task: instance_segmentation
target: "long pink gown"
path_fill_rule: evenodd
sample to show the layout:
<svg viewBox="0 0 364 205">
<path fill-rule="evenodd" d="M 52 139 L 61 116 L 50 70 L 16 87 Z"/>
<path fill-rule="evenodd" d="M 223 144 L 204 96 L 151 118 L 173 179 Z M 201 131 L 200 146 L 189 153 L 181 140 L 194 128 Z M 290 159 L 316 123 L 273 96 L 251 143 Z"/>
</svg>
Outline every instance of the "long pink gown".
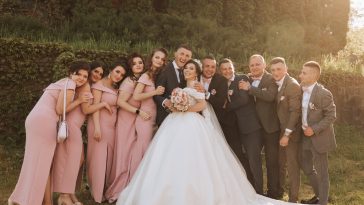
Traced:
<svg viewBox="0 0 364 205">
<path fill-rule="evenodd" d="M 101 109 L 99 117 L 100 119 L 101 135 L 101 139 L 98 143 L 94 138 L 94 124 L 92 115 L 89 117 L 87 129 L 88 133 L 88 146 L 87 153 L 86 166 L 87 172 L 88 182 L 90 186 L 91 193 L 94 198 L 95 202 L 101 203 L 105 199 L 104 195 L 104 191 L 110 186 L 110 172 L 114 154 L 115 132 L 115 128 L 117 116 L 117 91 L 116 91 L 104 86 L 100 80 L 99 82 L 93 84 L 91 88 L 102 91 L 101 102 L 107 102 L 111 107 L 113 111 L 111 115 L 106 109 Z"/>
<path fill-rule="evenodd" d="M 146 121 L 134 113 L 121 109 L 119 109 L 118 119 L 116 132 L 117 136 L 115 142 L 115 150 L 112 171 L 114 178 L 113 183 L 105 193 L 110 203 L 116 200 L 121 192 L 129 183 L 141 161 L 148 146 L 152 138 L 156 115 L 156 106 L 152 98 L 149 98 L 140 102 L 132 99 L 132 96 L 128 101 L 129 104 L 151 114 L 151 119 Z M 154 84 L 149 78 L 148 74 L 144 74 L 139 78 L 138 82 L 145 84 L 144 92 L 149 92 L 155 89 Z M 126 79 L 120 87 L 120 90 L 133 94 L 135 88 L 135 84 L 130 79 Z"/>
<path fill-rule="evenodd" d="M 59 143 L 56 148 L 53 164 L 52 174 L 53 186 L 53 191 L 61 193 L 75 193 L 75 189 L 77 180 L 79 174 L 80 166 L 80 161 L 83 153 L 83 145 L 81 128 L 85 121 L 86 115 L 82 112 L 81 105 L 67 113 L 66 117 L 69 129 L 69 138 L 65 141 L 63 143 Z M 86 93 L 92 98 L 92 94 L 89 92 Z"/>
<path fill-rule="evenodd" d="M 26 138 L 25 150 L 23 163 L 17 184 L 10 198 L 10 200 L 21 205 L 38 205 L 42 204 L 46 186 L 51 167 L 54 154 L 57 144 L 56 138 L 57 132 L 57 124 L 59 117 L 56 112 L 56 105 L 59 94 L 64 88 L 67 79 L 61 79 L 61 80 L 51 84 L 46 88 L 43 94 L 37 103 L 27 117 L 25 122 Z M 67 89 L 75 90 L 76 86 L 75 82 L 69 79 Z"/>
</svg>

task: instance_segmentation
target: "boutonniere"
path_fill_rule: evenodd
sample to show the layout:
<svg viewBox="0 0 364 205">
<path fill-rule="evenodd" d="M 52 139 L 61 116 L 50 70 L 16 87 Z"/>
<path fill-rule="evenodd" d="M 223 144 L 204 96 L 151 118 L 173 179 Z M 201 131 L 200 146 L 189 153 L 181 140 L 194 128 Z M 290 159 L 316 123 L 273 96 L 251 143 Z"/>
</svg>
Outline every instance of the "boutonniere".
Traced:
<svg viewBox="0 0 364 205">
<path fill-rule="evenodd" d="M 309 102 L 309 108 L 312 110 L 316 110 L 317 109 L 315 105 L 311 102 Z"/>
<path fill-rule="evenodd" d="M 283 101 L 285 98 L 285 96 L 281 96 L 280 99 L 280 101 Z"/>
<path fill-rule="evenodd" d="M 210 95 L 215 95 L 216 94 L 216 90 L 214 89 L 212 89 L 210 93 L 212 94 Z"/>
<path fill-rule="evenodd" d="M 229 96 L 233 95 L 233 90 L 231 88 L 229 91 L 228 89 L 228 94 Z"/>
</svg>

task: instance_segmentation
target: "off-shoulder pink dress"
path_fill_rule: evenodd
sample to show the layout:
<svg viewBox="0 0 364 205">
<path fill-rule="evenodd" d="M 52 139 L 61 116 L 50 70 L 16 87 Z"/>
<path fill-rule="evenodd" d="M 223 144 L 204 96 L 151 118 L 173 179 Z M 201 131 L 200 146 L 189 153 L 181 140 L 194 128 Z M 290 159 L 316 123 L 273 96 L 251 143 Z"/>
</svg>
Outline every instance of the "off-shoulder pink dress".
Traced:
<svg viewBox="0 0 364 205">
<path fill-rule="evenodd" d="M 92 115 L 89 117 L 87 129 L 88 133 L 88 143 L 86 164 L 88 182 L 90 186 L 91 193 L 94 198 L 95 202 L 101 203 L 105 199 L 104 195 L 104 191 L 109 187 L 110 183 L 110 172 L 114 154 L 115 134 L 115 130 L 117 115 L 117 91 L 104 86 L 102 80 L 92 85 L 91 89 L 94 89 L 102 91 L 101 102 L 107 102 L 111 107 L 113 111 L 111 115 L 108 110 L 104 109 L 100 109 L 100 116 L 101 139 L 98 143 L 94 138 L 94 124 Z"/>
<path fill-rule="evenodd" d="M 76 183 L 80 168 L 80 161 L 82 157 L 83 147 L 82 135 L 81 128 L 85 121 L 86 115 L 82 111 L 81 104 L 74 109 L 68 113 L 67 113 L 66 117 L 69 129 L 69 138 L 62 143 L 58 143 L 55 153 L 53 164 L 52 174 L 53 186 L 53 191 L 61 193 L 75 193 Z M 92 94 L 89 92 L 86 93 L 92 98 Z M 76 93 L 76 96 L 82 94 L 84 93 Z"/>
<path fill-rule="evenodd" d="M 156 106 L 152 98 L 149 98 L 140 102 L 135 100 L 131 97 L 128 101 L 129 104 L 142 110 L 149 113 L 151 115 L 151 119 L 146 121 L 134 113 L 132 113 L 121 108 L 119 110 L 116 134 L 117 134 L 115 146 L 116 146 L 112 170 L 112 176 L 115 176 L 112 184 L 107 191 L 106 194 L 110 202 L 115 201 L 121 192 L 129 183 L 141 161 L 148 146 L 152 138 L 156 115 Z M 144 92 L 149 92 L 155 89 L 154 84 L 146 73 L 139 78 L 138 82 L 145 84 Z M 135 87 L 135 83 L 129 79 L 126 79 L 120 87 L 120 90 L 133 94 Z"/>
<path fill-rule="evenodd" d="M 56 112 L 56 104 L 60 93 L 64 88 L 67 79 L 62 79 L 54 83 L 50 84 L 45 90 L 43 94 L 27 117 L 25 122 L 26 136 L 26 140 L 24 158 L 19 178 L 16 186 L 10 198 L 10 200 L 21 205 L 38 205 L 42 204 L 44 196 L 47 181 L 50 174 L 51 167 L 54 154 L 57 144 L 56 136 L 57 134 L 57 124 L 59 117 Z M 75 82 L 70 79 L 68 82 L 67 89 L 75 90 L 76 86 Z"/>
</svg>

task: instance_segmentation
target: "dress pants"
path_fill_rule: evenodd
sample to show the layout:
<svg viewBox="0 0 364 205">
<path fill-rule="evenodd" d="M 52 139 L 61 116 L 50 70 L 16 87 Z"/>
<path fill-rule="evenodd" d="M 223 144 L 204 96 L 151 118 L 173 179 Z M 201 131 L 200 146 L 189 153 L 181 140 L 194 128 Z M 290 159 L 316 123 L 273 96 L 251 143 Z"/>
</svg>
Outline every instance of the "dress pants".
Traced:
<svg viewBox="0 0 364 205">
<path fill-rule="evenodd" d="M 311 139 L 307 138 L 308 137 L 303 137 L 302 149 L 301 158 L 302 156 L 301 165 L 302 169 L 307 177 L 308 177 L 311 185 L 314 191 L 315 195 L 319 197 L 319 201 L 320 205 L 327 205 L 328 203 L 329 188 L 330 186 L 328 168 L 328 153 L 326 152 L 322 153 L 318 153 L 313 146 Z"/>
<path fill-rule="evenodd" d="M 300 162 L 299 158 L 300 142 L 289 141 L 289 144 L 285 147 L 280 146 L 279 149 L 279 170 L 280 190 L 282 194 L 284 190 L 284 189 L 286 174 L 287 171 L 288 173 L 289 196 L 289 202 L 294 202 L 295 204 L 298 200 L 298 195 L 300 184 Z"/>
</svg>

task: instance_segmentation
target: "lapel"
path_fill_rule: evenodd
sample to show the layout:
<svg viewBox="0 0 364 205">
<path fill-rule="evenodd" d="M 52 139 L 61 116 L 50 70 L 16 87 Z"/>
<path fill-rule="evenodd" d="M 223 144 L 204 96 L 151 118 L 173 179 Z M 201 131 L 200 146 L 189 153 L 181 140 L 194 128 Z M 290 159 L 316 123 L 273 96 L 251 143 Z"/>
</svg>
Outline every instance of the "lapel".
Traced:
<svg viewBox="0 0 364 205">
<path fill-rule="evenodd" d="M 319 89 L 318 84 L 316 84 L 313 89 L 309 100 L 309 104 L 307 110 L 307 121 L 311 110 L 310 105 L 311 104 L 315 105 L 316 107 L 315 102 L 317 101 L 315 101 L 317 94 L 318 96 Z"/>
<path fill-rule="evenodd" d="M 288 80 L 289 76 L 287 75 L 286 75 L 284 80 L 282 84 L 282 86 L 280 90 L 277 95 L 277 102 L 278 104 L 281 102 L 281 98 L 282 96 L 286 97 L 284 96 L 286 85 L 287 87 L 287 82 L 289 79 Z"/>
<path fill-rule="evenodd" d="M 170 63 L 169 67 L 168 65 L 168 69 L 169 69 L 172 82 L 176 82 L 175 83 L 176 86 L 171 86 L 173 87 L 177 87 L 180 83 L 178 81 L 177 75 L 175 71 L 175 69 L 173 65 L 173 63 Z"/>
<path fill-rule="evenodd" d="M 237 82 L 237 77 L 235 74 L 234 80 L 233 80 L 228 88 L 230 90 L 234 90 L 236 82 Z"/>
<path fill-rule="evenodd" d="M 258 86 L 258 88 L 263 88 L 263 85 L 268 75 L 267 76 L 266 71 L 264 71 L 264 73 L 260 82 Z"/>
<path fill-rule="evenodd" d="M 216 74 L 214 74 L 211 79 L 208 89 L 209 93 L 211 91 L 214 86 L 214 85 L 216 78 Z M 202 79 L 202 76 L 201 77 Z"/>
</svg>

